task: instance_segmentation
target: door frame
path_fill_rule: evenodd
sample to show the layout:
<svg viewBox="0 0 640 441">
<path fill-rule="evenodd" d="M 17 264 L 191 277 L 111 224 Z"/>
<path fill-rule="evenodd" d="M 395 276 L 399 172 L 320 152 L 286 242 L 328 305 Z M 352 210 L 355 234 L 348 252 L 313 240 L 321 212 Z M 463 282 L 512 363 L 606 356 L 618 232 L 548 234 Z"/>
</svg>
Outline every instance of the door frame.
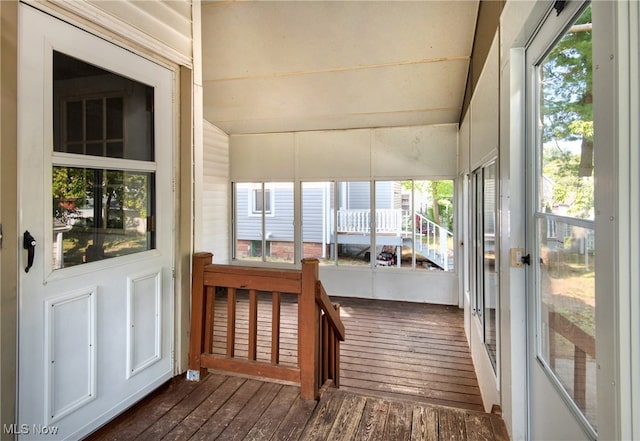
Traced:
<svg viewBox="0 0 640 441">
<path fill-rule="evenodd" d="M 2 71 L 0 86 L 2 97 L 0 104 L 0 188 L 2 195 L 0 206 L 0 223 L 2 223 L 2 245 L 0 249 L 0 315 L 0 344 L 2 348 L 0 352 L 0 423 L 3 427 L 15 423 L 16 416 L 17 370 L 17 310 L 18 250 L 19 242 L 17 192 L 15 191 L 17 183 L 17 121 L 16 117 L 18 68 L 17 57 L 17 26 L 11 26 L 18 22 L 18 2 L 0 2 L 0 51 Z"/>
</svg>

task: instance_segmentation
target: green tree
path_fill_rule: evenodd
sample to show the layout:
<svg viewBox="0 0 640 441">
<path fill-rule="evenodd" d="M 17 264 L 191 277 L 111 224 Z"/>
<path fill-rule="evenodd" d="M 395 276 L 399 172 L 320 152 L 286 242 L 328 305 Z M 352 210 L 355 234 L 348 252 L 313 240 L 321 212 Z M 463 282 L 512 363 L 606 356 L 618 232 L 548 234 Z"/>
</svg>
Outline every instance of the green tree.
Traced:
<svg viewBox="0 0 640 441">
<path fill-rule="evenodd" d="M 54 218 L 66 224 L 69 215 L 77 212 L 77 208 L 84 200 L 86 193 L 86 183 L 83 169 L 64 167 L 53 167 L 52 172 L 52 189 Z"/>
<path fill-rule="evenodd" d="M 413 184 L 413 189 L 416 195 L 420 194 L 424 194 L 428 200 L 428 206 L 425 212 L 421 213 L 435 223 L 451 231 L 453 227 L 453 192 L 454 184 L 452 180 L 436 180 L 432 181 L 403 181 L 402 184 L 406 190 L 411 191 Z M 419 208 L 414 206 L 416 212 Z"/>
<path fill-rule="evenodd" d="M 568 206 L 568 214 L 580 217 L 589 217 L 593 211 L 593 100 L 591 7 L 588 7 L 548 54 L 541 65 L 542 110 L 542 139 L 544 146 L 542 160 L 542 172 L 553 184 L 550 206 L 563 205 Z M 579 142 L 579 153 L 567 146 Z"/>
</svg>

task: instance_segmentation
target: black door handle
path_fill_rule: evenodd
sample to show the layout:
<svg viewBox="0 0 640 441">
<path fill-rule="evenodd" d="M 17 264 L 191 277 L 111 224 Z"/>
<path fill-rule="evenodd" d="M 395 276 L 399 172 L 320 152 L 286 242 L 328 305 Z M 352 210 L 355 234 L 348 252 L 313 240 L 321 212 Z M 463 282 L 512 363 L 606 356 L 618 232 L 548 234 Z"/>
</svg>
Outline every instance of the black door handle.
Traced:
<svg viewBox="0 0 640 441">
<path fill-rule="evenodd" d="M 23 248 L 28 250 L 28 256 L 27 265 L 25 268 L 25 272 L 29 272 L 29 270 L 32 266 L 34 261 L 36 241 L 34 237 L 30 234 L 28 230 L 25 230 L 23 237 Z"/>
</svg>

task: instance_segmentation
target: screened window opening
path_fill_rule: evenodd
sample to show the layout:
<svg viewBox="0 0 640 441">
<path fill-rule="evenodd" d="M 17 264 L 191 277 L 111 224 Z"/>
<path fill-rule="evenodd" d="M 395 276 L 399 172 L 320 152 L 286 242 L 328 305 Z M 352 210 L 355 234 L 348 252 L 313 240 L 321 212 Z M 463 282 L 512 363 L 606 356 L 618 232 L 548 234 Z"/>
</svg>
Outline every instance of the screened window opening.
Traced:
<svg viewBox="0 0 640 441">
<path fill-rule="evenodd" d="M 272 182 L 268 183 L 259 182 L 255 183 L 237 183 L 233 184 L 234 194 L 234 255 L 236 260 L 257 262 L 294 263 L 295 255 L 294 228 L 294 187 L 292 182 Z"/>
<path fill-rule="evenodd" d="M 454 271 L 453 208 L 454 180 L 408 180 L 395 181 L 336 181 L 302 182 L 298 186 L 300 207 L 296 209 L 295 185 L 290 182 L 239 182 L 233 184 L 233 198 L 234 258 L 239 261 L 297 263 L 295 259 L 316 258 L 324 265 L 395 268 L 435 271 Z M 301 225 L 298 242 L 294 237 L 296 221 Z M 293 214 L 299 211 L 300 219 L 295 219 Z"/>
<path fill-rule="evenodd" d="M 453 202 L 454 182 L 450 180 L 404 180 L 400 181 L 375 181 L 375 192 L 375 267 L 392 267 L 450 271 L 454 269 L 453 230 Z"/>
</svg>

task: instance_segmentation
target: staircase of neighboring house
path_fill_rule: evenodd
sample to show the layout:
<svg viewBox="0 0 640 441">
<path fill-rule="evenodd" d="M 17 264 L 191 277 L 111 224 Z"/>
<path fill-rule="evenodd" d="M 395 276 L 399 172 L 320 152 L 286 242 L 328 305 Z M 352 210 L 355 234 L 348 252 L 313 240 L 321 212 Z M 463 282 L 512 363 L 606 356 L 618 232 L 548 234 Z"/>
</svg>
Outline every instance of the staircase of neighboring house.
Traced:
<svg viewBox="0 0 640 441">
<path fill-rule="evenodd" d="M 416 231 L 416 253 L 421 255 L 440 268 L 446 271 L 452 269 L 454 264 L 453 257 L 453 233 L 418 213 L 415 213 L 415 217 L 417 226 Z"/>
<path fill-rule="evenodd" d="M 212 253 L 197 253 L 194 257 L 192 283 L 192 296 L 189 377 L 196 380 L 210 368 L 233 373 L 284 381 L 300 385 L 300 394 L 303 399 L 316 399 L 320 387 L 328 380 L 339 386 L 340 341 L 345 340 L 345 329 L 339 315 L 339 305 L 332 304 L 318 278 L 318 259 L 303 259 L 301 270 L 269 269 L 212 264 Z M 294 310 L 293 319 L 282 320 L 282 307 Z M 216 314 L 216 310 L 221 308 L 221 299 L 225 299 L 224 314 Z M 292 333 L 298 336 L 294 341 L 289 337 Z M 296 332 L 286 332 L 294 327 Z"/>
<path fill-rule="evenodd" d="M 434 265 L 446 271 L 453 269 L 454 262 L 453 251 L 453 233 L 417 212 L 414 212 L 415 229 L 416 257 L 418 263 Z M 413 234 L 413 225 L 411 221 L 410 211 L 398 209 L 377 209 L 375 213 L 375 231 L 377 235 L 376 243 L 392 244 L 400 249 L 404 239 L 411 239 Z M 349 243 L 370 243 L 370 236 L 372 231 L 371 220 L 371 210 L 365 209 L 339 209 L 337 219 L 338 242 L 347 243 L 340 235 L 352 235 Z M 396 243 L 390 242 L 389 236 L 394 236 L 398 239 Z M 356 238 L 361 238 L 365 242 L 357 242 Z"/>
</svg>

